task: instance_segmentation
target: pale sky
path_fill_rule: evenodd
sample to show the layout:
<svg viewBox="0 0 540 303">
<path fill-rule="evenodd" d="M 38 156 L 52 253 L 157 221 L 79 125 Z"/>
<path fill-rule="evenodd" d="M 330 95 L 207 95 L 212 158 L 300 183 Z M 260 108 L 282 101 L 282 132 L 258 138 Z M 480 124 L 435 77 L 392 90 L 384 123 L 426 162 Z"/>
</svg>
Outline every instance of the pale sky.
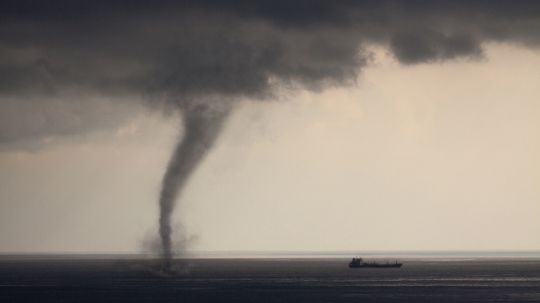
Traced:
<svg viewBox="0 0 540 303">
<path fill-rule="evenodd" d="M 540 244 L 540 135 L 540 50 L 511 44 L 492 42 L 484 45 L 484 57 L 460 58 L 442 62 L 402 65 L 383 46 L 372 47 L 373 60 L 361 69 L 356 84 L 317 91 L 284 89 L 269 102 L 243 101 L 234 111 L 217 143 L 190 179 L 174 214 L 174 222 L 182 222 L 191 250 L 330 250 L 540 250 Z M 38 148 L 0 148 L 0 252 L 141 252 L 157 239 L 158 197 L 162 176 L 177 138 L 180 123 L 175 115 L 166 115 L 136 103 L 120 103 L 105 110 L 113 117 L 123 117 L 110 126 L 91 130 L 83 135 L 63 134 L 46 137 Z M 182 237 L 177 232 L 172 238 L 179 243 Z"/>
</svg>

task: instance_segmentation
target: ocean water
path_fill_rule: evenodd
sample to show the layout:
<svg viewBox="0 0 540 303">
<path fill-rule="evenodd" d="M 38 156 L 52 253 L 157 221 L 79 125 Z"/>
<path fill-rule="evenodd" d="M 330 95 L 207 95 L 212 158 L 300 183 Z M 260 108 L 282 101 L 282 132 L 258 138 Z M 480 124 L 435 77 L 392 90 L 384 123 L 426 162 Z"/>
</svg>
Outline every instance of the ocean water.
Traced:
<svg viewBox="0 0 540 303">
<path fill-rule="evenodd" d="M 152 259 L 93 257 L 5 257 L 0 257 L 0 302 L 296 302 L 526 302 L 540 302 L 540 258 L 423 258 L 399 259 L 404 265 L 400 269 L 348 268 L 348 258 L 244 258 L 179 259 L 174 262 L 174 274 L 165 274 L 159 271 L 159 260 Z"/>
</svg>

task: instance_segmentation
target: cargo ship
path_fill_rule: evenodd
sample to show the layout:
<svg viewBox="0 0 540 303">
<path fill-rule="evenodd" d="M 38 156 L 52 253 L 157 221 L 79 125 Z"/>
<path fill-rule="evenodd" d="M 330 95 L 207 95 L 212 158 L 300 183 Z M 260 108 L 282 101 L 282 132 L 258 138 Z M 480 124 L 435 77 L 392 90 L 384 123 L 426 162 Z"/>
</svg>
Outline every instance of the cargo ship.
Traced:
<svg viewBox="0 0 540 303">
<path fill-rule="evenodd" d="M 368 262 L 364 262 L 362 258 L 353 258 L 349 264 L 349 268 L 399 268 L 403 265 L 402 263 L 398 263 L 397 260 L 393 263 L 384 263 Z"/>
</svg>

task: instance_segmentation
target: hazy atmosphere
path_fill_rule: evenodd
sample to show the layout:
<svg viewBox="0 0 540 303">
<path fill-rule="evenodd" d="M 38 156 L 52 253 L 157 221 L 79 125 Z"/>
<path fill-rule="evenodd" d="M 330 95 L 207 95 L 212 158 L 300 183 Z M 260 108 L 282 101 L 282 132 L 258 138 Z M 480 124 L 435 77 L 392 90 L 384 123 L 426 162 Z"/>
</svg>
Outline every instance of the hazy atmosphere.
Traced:
<svg viewBox="0 0 540 303">
<path fill-rule="evenodd" d="M 285 10 L 275 10 L 266 2 L 163 1 L 151 8 L 144 2 L 107 1 L 76 5 L 66 1 L 44 1 L 39 5 L 18 6 L 7 0 L 0 8 L 0 252 L 154 252 L 166 248 L 169 235 L 174 250 L 215 251 L 468 250 L 540 250 L 540 85 L 540 5 L 525 1 L 429 2 L 328 2 L 276 1 Z"/>
</svg>

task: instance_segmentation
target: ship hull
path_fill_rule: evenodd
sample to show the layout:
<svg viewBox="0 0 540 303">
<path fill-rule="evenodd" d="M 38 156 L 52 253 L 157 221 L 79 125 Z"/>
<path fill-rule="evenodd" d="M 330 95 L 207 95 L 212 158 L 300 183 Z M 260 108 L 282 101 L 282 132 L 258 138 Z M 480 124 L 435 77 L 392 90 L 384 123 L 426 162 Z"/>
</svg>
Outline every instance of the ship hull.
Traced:
<svg viewBox="0 0 540 303">
<path fill-rule="evenodd" d="M 398 268 L 402 267 L 402 264 L 398 263 L 399 264 L 367 264 L 353 265 L 349 265 L 349 268 Z"/>
</svg>

